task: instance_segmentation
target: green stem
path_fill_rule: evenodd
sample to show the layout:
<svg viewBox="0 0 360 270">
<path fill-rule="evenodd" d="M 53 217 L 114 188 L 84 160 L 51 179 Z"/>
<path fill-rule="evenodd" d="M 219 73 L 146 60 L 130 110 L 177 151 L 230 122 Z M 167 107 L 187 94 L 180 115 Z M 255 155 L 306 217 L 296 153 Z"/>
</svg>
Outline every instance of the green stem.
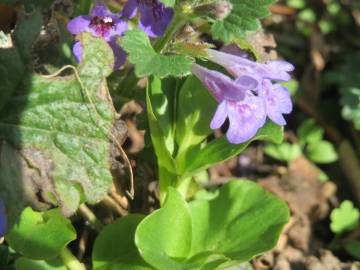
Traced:
<svg viewBox="0 0 360 270">
<path fill-rule="evenodd" d="M 82 204 L 79 208 L 79 212 L 91 225 L 95 230 L 99 232 L 103 229 L 104 225 L 101 222 L 91 210 L 84 204 Z"/>
<path fill-rule="evenodd" d="M 178 192 L 182 195 L 185 200 L 187 197 L 188 192 L 189 188 L 192 179 L 191 175 L 189 178 L 189 176 L 187 177 L 180 177 L 178 178 L 178 182 L 176 188 Z"/>
<path fill-rule="evenodd" d="M 69 270 L 86 270 L 85 266 L 73 255 L 69 249 L 65 247 L 61 252 L 59 255 L 59 256 L 65 265 L 68 269 Z"/>
<path fill-rule="evenodd" d="M 186 21 L 186 17 L 180 15 L 176 13 L 175 14 L 175 15 L 167 29 L 163 37 L 158 39 L 155 43 L 154 46 L 155 51 L 159 53 L 161 53 L 166 47 L 168 43 L 173 37 L 176 32 Z"/>
</svg>

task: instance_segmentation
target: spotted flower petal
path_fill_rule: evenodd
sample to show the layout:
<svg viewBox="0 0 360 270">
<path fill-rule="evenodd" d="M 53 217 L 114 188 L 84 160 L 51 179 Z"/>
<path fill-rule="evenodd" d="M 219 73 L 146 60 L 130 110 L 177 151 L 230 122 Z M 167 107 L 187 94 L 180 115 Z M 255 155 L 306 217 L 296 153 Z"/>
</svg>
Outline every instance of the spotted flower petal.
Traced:
<svg viewBox="0 0 360 270">
<path fill-rule="evenodd" d="M 237 102 L 228 102 L 227 108 L 229 121 L 229 128 L 226 134 L 228 141 L 231 143 L 237 144 L 245 142 L 255 136 L 259 128 L 260 128 L 265 124 L 266 118 L 265 106 L 264 101 L 261 97 L 256 96 L 249 94 L 244 100 Z"/>
<path fill-rule="evenodd" d="M 266 112 L 268 117 L 274 122 L 279 125 L 286 125 L 286 121 L 283 116 L 283 114 L 289 114 L 292 110 L 293 107 L 289 91 L 283 86 L 278 84 L 273 84 L 269 81 L 267 79 L 264 83 L 264 88 L 266 107 Z"/>
</svg>

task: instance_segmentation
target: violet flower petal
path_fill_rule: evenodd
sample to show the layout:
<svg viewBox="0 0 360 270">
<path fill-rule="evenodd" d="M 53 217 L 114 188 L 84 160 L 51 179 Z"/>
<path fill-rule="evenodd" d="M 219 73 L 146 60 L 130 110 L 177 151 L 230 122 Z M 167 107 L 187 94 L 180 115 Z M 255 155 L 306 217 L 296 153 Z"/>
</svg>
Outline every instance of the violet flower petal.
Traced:
<svg viewBox="0 0 360 270">
<path fill-rule="evenodd" d="M 154 29 L 154 25 L 156 22 L 152 13 L 151 7 L 145 7 L 141 8 L 141 13 L 139 23 L 139 29 L 142 30 L 147 33 L 149 37 L 153 37 L 154 38 L 158 36 L 156 32 L 155 33 L 156 30 L 159 31 L 158 29 Z"/>
<path fill-rule="evenodd" d="M 7 229 L 7 217 L 5 207 L 2 199 L 0 197 L 0 237 L 4 236 Z"/>
<path fill-rule="evenodd" d="M 245 58 L 234 55 L 229 54 L 211 49 L 206 49 L 210 60 L 218 64 L 223 66 L 231 74 L 236 77 L 240 76 L 245 75 L 255 76 L 256 73 L 264 79 L 267 79 L 281 81 L 287 81 L 291 79 L 291 75 L 287 73 L 294 69 L 294 66 L 292 64 L 285 61 L 270 61 L 266 63 L 258 63 Z"/>
<path fill-rule="evenodd" d="M 227 138 L 230 143 L 237 144 L 245 142 L 252 138 L 257 133 L 258 129 L 264 125 L 266 121 L 266 117 L 264 100 L 260 97 L 249 95 L 243 101 L 237 102 L 227 102 L 228 104 L 227 108 L 229 120 L 229 128 L 226 134 Z"/>
<path fill-rule="evenodd" d="M 92 17 L 114 17 L 114 14 L 109 10 L 105 4 L 101 2 L 97 2 L 93 8 L 92 9 L 90 13 Z"/>
<path fill-rule="evenodd" d="M 167 27 L 171 21 L 174 14 L 172 8 L 164 8 L 160 2 L 157 6 L 144 5 L 140 6 L 140 14 L 141 12 L 139 23 L 139 28 L 147 33 L 151 37 L 155 38 L 163 35 Z"/>
<path fill-rule="evenodd" d="M 279 125 L 286 125 L 286 121 L 283 116 L 283 114 L 288 114 L 292 111 L 293 107 L 290 94 L 288 90 L 284 86 L 277 84 L 273 85 L 268 80 L 265 84 L 266 89 L 265 90 L 266 110 L 267 116 L 274 122 Z"/>
<path fill-rule="evenodd" d="M 128 0 L 125 4 L 121 13 L 121 14 L 123 17 L 131 19 L 131 18 L 135 17 L 138 10 L 138 4 L 137 0 Z"/>
<path fill-rule="evenodd" d="M 249 85 L 250 77 L 246 79 L 246 85 L 242 85 L 242 78 L 238 82 L 233 80 L 229 77 L 222 73 L 208 69 L 196 64 L 192 64 L 191 69 L 192 73 L 198 77 L 202 82 L 210 91 L 219 103 L 220 102 L 225 99 L 228 100 L 238 101 L 244 99 L 246 91 L 249 90 L 256 84 L 256 80 L 253 80 L 253 84 Z"/>
<path fill-rule="evenodd" d="M 225 100 L 219 104 L 210 124 L 210 128 L 212 129 L 216 129 L 221 127 L 225 121 L 227 117 L 227 101 Z"/>
<path fill-rule="evenodd" d="M 114 54 L 114 58 L 115 60 L 113 69 L 116 70 L 118 69 L 125 63 L 126 59 L 126 54 L 124 50 L 116 43 L 116 40 L 113 40 L 109 42 L 109 46 L 110 45 L 112 49 Z"/>
<path fill-rule="evenodd" d="M 68 22 L 67 27 L 68 30 L 71 34 L 76 35 L 82 32 L 88 31 L 91 20 L 90 16 L 79 16 L 74 18 Z"/>
<path fill-rule="evenodd" d="M 125 21 L 124 21 L 117 19 L 114 23 L 114 27 L 111 29 L 110 30 L 108 34 L 103 37 L 107 42 L 110 42 L 114 37 L 118 36 L 122 36 L 124 33 L 124 32 L 128 30 L 128 23 Z"/>
<path fill-rule="evenodd" d="M 83 49 L 80 41 L 77 41 L 73 46 L 73 53 L 77 62 L 80 63 L 82 59 L 82 55 Z"/>
</svg>

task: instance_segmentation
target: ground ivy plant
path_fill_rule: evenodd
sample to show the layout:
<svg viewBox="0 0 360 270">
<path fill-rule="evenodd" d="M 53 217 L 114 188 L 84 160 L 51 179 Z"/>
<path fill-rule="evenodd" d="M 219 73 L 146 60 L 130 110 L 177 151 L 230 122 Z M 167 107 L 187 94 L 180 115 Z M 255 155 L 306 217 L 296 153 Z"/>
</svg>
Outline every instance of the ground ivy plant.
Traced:
<svg viewBox="0 0 360 270">
<path fill-rule="evenodd" d="M 229 269 L 234 266 L 247 267 L 244 263 L 256 256 L 274 247 L 284 226 L 288 222 L 289 212 L 286 204 L 253 182 L 247 180 L 233 179 L 217 189 L 206 191 L 193 178 L 213 165 L 239 155 L 253 140 L 264 140 L 279 144 L 283 138 L 284 115 L 291 112 L 292 104 L 288 90 L 280 82 L 289 81 L 293 65 L 283 60 L 263 62 L 238 48 L 231 54 L 218 46 L 234 43 L 244 44 L 246 35 L 260 27 L 260 19 L 269 14 L 267 7 L 275 1 L 195 0 L 129 0 L 122 5 L 108 7 L 105 2 L 75 1 L 73 17 L 59 19 L 60 39 L 65 64 L 55 70 L 56 65 L 45 64 L 41 67 L 34 57 L 34 51 L 44 24 L 42 7 L 52 8 L 51 3 L 36 1 L 21 11 L 14 30 L 11 34 L 0 32 L 0 63 L 1 92 L 0 111 L 0 234 L 5 236 L 7 245 L 0 253 L 0 267 L 22 270 L 36 269 L 83 270 L 86 266 L 73 255 L 68 245 L 78 237 L 72 222 L 79 208 L 99 232 L 93 247 L 89 267 L 100 270 L 121 269 L 196 270 Z M 113 152 L 123 153 L 120 141 L 124 135 L 118 127 L 119 111 L 124 100 L 136 100 L 145 103 L 147 147 L 155 153 L 159 186 L 159 209 L 147 214 L 130 213 L 104 227 L 84 204 L 93 205 L 105 199 L 113 185 L 112 167 L 115 161 Z M 22 1 L 8 1 L 8 5 L 17 3 L 21 10 Z M 145 88 L 139 87 L 139 82 L 146 83 Z"/>
</svg>

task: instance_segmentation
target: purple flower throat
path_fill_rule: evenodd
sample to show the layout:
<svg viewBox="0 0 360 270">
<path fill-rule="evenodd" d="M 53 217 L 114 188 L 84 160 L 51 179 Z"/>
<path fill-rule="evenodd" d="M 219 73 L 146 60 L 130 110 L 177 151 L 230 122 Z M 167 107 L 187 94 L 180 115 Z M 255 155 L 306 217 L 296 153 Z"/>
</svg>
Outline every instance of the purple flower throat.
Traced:
<svg viewBox="0 0 360 270">
<path fill-rule="evenodd" d="M 98 36 L 104 37 L 108 35 L 110 33 L 111 29 L 114 29 L 115 27 L 115 23 L 112 17 L 108 16 L 104 17 L 105 16 L 94 16 L 91 20 L 90 25 L 91 29 L 92 27 Z"/>
</svg>

